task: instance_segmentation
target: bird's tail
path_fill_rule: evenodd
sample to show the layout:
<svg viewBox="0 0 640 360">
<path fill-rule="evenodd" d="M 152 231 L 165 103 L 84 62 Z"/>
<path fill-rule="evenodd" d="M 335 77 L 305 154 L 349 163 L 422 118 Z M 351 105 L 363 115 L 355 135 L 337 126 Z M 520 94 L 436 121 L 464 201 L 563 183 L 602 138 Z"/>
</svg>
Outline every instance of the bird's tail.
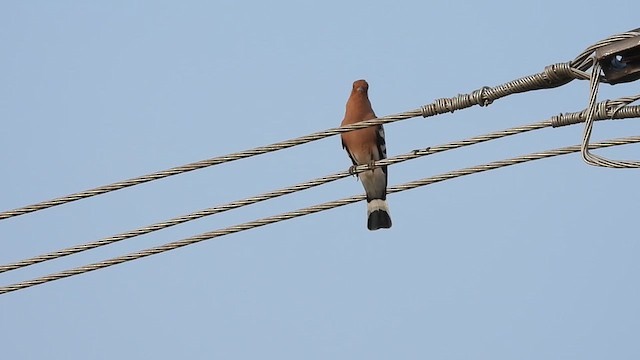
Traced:
<svg viewBox="0 0 640 360">
<path fill-rule="evenodd" d="M 383 228 L 390 228 L 392 225 L 391 219 L 389 213 L 388 205 L 386 200 L 377 199 L 373 199 L 367 203 L 368 223 L 367 225 L 369 230 L 375 230 Z"/>
</svg>

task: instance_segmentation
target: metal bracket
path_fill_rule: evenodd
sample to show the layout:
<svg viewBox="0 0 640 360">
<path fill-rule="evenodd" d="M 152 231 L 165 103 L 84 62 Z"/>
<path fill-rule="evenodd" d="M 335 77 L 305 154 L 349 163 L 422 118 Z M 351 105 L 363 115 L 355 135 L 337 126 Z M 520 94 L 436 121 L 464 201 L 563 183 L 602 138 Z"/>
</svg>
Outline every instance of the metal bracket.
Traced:
<svg viewBox="0 0 640 360">
<path fill-rule="evenodd" d="M 609 84 L 614 84 L 634 81 L 640 79 L 640 35 L 635 37 L 624 39 L 608 45 L 598 48 L 595 53 L 595 58 L 600 64 L 604 73 L 605 78 Z M 633 32 L 640 32 L 640 28 L 630 31 Z"/>
</svg>

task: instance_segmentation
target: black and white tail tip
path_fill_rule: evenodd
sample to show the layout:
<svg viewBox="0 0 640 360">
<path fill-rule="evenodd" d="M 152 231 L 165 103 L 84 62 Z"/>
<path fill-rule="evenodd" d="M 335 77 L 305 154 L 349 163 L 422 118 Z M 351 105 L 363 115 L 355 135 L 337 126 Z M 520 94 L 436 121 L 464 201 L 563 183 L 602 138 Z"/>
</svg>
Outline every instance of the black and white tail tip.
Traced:
<svg viewBox="0 0 640 360">
<path fill-rule="evenodd" d="M 367 226 L 369 230 L 376 230 L 384 228 L 390 228 L 392 224 L 387 203 L 385 200 L 375 199 L 368 202 L 367 205 L 368 221 Z"/>
</svg>

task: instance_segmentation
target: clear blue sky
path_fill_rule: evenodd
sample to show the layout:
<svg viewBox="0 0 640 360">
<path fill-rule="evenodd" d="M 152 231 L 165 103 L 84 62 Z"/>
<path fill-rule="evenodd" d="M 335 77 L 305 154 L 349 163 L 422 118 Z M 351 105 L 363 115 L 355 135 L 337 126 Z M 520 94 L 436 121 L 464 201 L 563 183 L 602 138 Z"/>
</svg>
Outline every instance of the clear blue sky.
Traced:
<svg viewBox="0 0 640 360">
<path fill-rule="evenodd" d="M 572 155 L 460 178 L 388 197 L 394 224 L 390 231 L 367 232 L 364 203 L 359 203 L 0 296 L 0 344 L 5 359 L 112 359 L 116 358 L 203 359 L 638 359 L 640 248 L 637 229 L 638 171 L 593 168 Z M 370 98 L 378 116 L 402 112 L 434 101 L 541 71 L 547 65 L 571 60 L 589 45 L 610 35 L 638 27 L 639 2 L 617 1 L 615 10 L 600 2 L 476 2 L 248 2 L 223 0 L 214 2 L 122 1 L 7 1 L 0 4 L 0 160 L 0 210 L 6 210 L 124 179 L 337 126 L 341 121 L 352 81 L 363 77 L 370 82 Z M 0 264 L 104 237 L 208 207 L 343 170 L 351 165 L 336 136 L 295 148 L 185 174 L 0 222 Z M 587 106 L 588 84 L 584 80 L 556 89 L 512 96 L 485 107 L 391 124 L 386 127 L 389 156 L 539 120 Z M 297 194 L 204 219 L 83 254 L 0 275 L 1 286 L 300 207 L 362 193 L 361 184 L 349 178 Z M 424 158 L 390 167 L 390 184 L 397 184 L 484 162 L 580 143 L 583 129 L 579 126 L 541 131 Z M 640 134 L 637 120 L 595 124 L 594 140 Z M 637 83 L 602 87 L 599 99 L 637 94 Z M 639 159 L 638 145 L 598 152 L 616 158 Z"/>
</svg>

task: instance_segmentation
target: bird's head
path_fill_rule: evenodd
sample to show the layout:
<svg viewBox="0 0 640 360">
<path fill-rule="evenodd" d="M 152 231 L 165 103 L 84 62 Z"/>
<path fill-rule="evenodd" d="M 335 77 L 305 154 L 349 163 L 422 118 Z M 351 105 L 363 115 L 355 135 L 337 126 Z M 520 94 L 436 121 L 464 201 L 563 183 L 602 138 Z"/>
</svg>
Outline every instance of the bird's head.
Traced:
<svg viewBox="0 0 640 360">
<path fill-rule="evenodd" d="M 369 85 L 368 84 L 365 80 L 361 79 L 360 80 L 356 80 L 353 84 L 353 88 L 352 91 L 364 94 L 367 94 Z"/>
</svg>

